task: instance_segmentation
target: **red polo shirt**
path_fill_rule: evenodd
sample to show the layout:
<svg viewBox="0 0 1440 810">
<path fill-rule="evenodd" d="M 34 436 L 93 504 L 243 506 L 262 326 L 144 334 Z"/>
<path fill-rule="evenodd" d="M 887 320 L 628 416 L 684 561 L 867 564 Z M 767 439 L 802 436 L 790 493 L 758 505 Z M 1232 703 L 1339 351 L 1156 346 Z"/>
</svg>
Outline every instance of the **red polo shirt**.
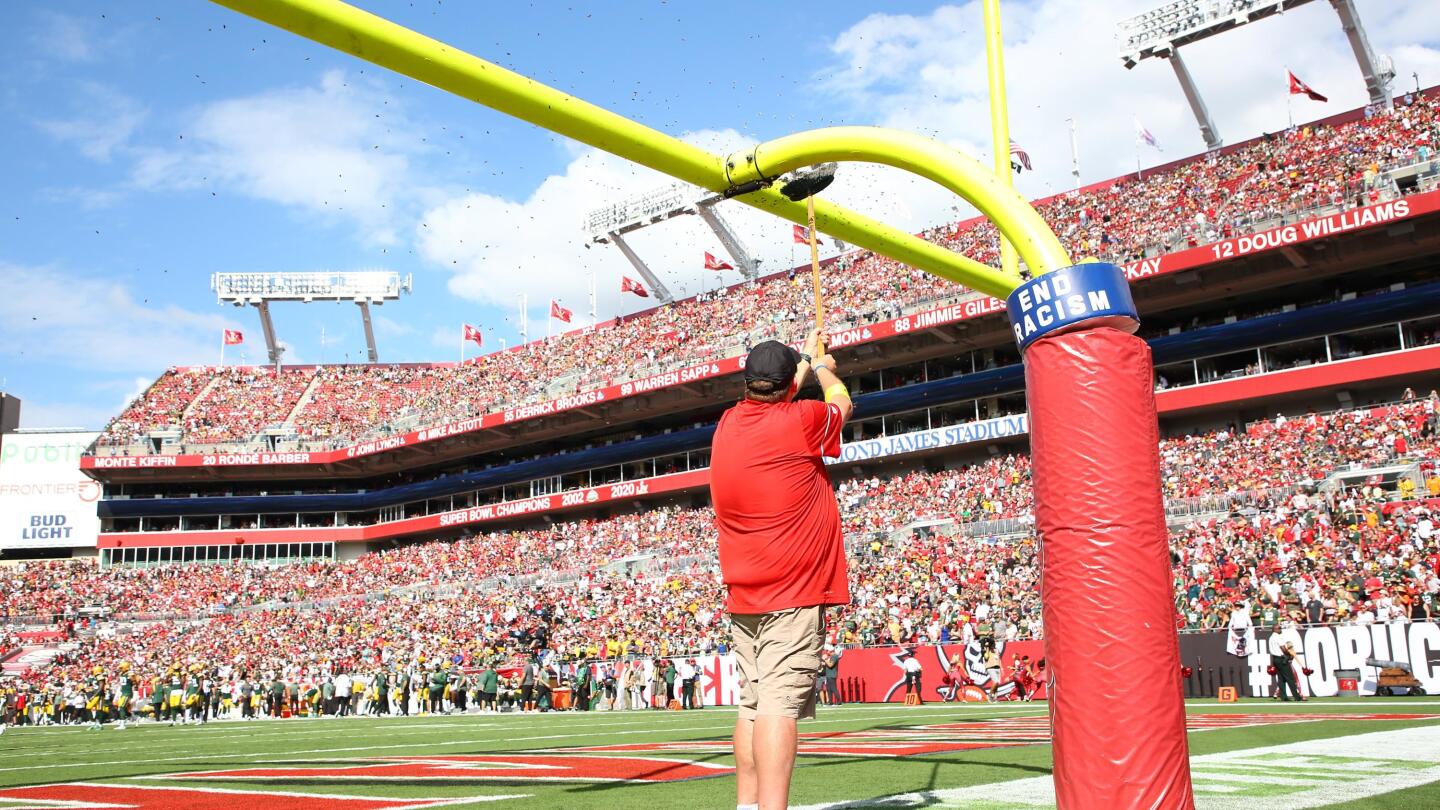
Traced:
<svg viewBox="0 0 1440 810">
<path fill-rule="evenodd" d="M 849 604 L 847 569 L 837 503 L 821 456 L 839 457 L 842 421 L 838 406 L 811 400 L 768 404 L 745 400 L 728 410 L 720 421 L 713 439 L 710 473 L 712 501 L 716 512 L 722 575 L 728 589 L 727 610 L 732 613 L 759 614 L 806 606 Z"/>
</svg>

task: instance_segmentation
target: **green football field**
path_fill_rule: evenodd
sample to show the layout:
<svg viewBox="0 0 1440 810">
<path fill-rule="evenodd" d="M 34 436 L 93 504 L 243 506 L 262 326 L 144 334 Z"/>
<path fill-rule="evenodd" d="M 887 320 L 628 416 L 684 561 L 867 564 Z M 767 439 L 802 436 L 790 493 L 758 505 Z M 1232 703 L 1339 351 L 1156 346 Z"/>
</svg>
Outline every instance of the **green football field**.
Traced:
<svg viewBox="0 0 1440 810">
<path fill-rule="evenodd" d="M 518 808 L 733 808 L 734 783 L 725 741 L 735 718 L 732 709 L 709 708 L 698 711 L 386 718 L 299 719 L 212 723 L 205 726 L 133 725 L 126 730 L 65 727 L 11 729 L 0 738 L 0 808 L 123 807 L 264 810 L 275 808 L 513 807 Z M 1225 707 L 1208 700 L 1189 703 L 1190 747 L 1199 808 L 1440 808 L 1440 700 L 1370 699 L 1287 704 L 1255 700 Z M 819 719 L 802 724 L 802 752 L 791 807 L 1028 808 L 1054 806 L 1043 704 L 960 705 L 822 707 Z"/>
</svg>

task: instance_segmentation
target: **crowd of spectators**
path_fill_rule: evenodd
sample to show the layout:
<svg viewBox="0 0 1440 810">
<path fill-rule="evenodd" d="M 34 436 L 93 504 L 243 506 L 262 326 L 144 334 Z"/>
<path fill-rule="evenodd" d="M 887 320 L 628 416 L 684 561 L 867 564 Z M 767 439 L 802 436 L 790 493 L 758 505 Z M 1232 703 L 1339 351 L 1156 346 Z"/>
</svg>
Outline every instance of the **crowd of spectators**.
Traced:
<svg viewBox="0 0 1440 810">
<path fill-rule="evenodd" d="M 157 429 L 178 429 L 187 408 L 206 388 L 213 378 L 208 372 L 181 373 L 173 369 L 163 375 L 111 422 L 102 438 L 104 442 L 119 445 L 127 445 L 144 441 L 148 433 Z"/>
<path fill-rule="evenodd" d="M 314 372 L 307 369 L 273 369 L 266 367 L 228 367 L 215 372 L 210 389 L 188 409 L 183 420 L 185 435 L 188 441 L 200 444 L 213 444 L 246 440 L 264 428 L 281 426 L 310 384 Z"/>
<path fill-rule="evenodd" d="M 742 353 L 746 345 L 768 337 L 797 338 L 810 306 L 810 287 L 792 273 L 702 294 L 630 319 L 619 318 L 456 365 L 327 367 L 312 375 L 255 370 L 171 369 L 118 417 L 101 436 L 101 446 L 131 446 L 154 429 L 181 428 L 185 445 L 245 444 L 262 428 L 283 422 L 306 447 L 333 447 L 409 428 L 440 424 Z M 1422 96 L 1395 111 L 1337 125 L 1309 126 L 1256 139 L 1230 151 L 1196 159 L 1140 177 L 1128 176 L 1037 202 L 1037 208 L 1073 254 L 1121 262 L 1223 239 L 1327 206 L 1350 207 L 1367 204 L 1386 192 L 1383 169 L 1394 163 L 1430 159 L 1437 137 L 1437 99 Z M 855 250 L 827 266 L 823 277 L 830 325 L 839 328 L 897 316 L 902 310 L 964 293 L 952 283 L 869 252 Z M 989 221 L 978 219 L 936 226 L 922 236 L 985 263 L 998 262 L 998 235 Z M 182 420 L 182 413 L 212 378 L 217 382 Z M 294 407 L 308 384 L 308 401 Z"/>
<path fill-rule="evenodd" d="M 710 509 L 666 507 L 604 519 L 571 521 L 539 530 L 486 532 L 457 541 L 422 543 L 366 554 L 353 561 L 267 566 L 96 568 L 82 561 L 27 563 L 0 571 L 0 613 L 12 617 L 47 613 L 170 614 L 184 617 L 166 621 L 98 622 L 99 631 L 78 634 L 77 648 L 34 678 L 77 682 L 95 665 L 149 674 L 196 663 L 254 672 L 327 672 L 378 666 L 424 667 L 440 659 L 460 665 L 515 660 L 533 649 L 548 649 L 561 661 L 724 652 L 728 638 Z M 1250 425 L 1168 438 L 1161 443 L 1162 476 L 1172 505 L 1236 495 L 1230 506 L 1171 521 L 1178 625 L 1190 628 L 1221 627 L 1238 606 L 1264 620 L 1286 614 L 1304 621 L 1399 621 L 1440 615 L 1440 536 L 1432 510 L 1440 503 L 1440 471 L 1435 470 L 1440 395 L 1394 405 L 1266 420 Z M 1006 640 L 1041 634 L 1038 540 L 1023 526 L 1032 507 L 1029 458 L 1008 453 L 959 469 L 849 479 L 836 487 L 850 555 L 853 600 L 832 622 L 831 643 L 864 645 L 961 640 L 982 633 Z M 1314 485 L 1336 471 L 1375 470 L 1398 459 L 1420 464 L 1421 476 L 1369 475 L 1321 494 Z M 1004 534 L 975 530 L 1005 518 L 1022 528 Z"/>
</svg>

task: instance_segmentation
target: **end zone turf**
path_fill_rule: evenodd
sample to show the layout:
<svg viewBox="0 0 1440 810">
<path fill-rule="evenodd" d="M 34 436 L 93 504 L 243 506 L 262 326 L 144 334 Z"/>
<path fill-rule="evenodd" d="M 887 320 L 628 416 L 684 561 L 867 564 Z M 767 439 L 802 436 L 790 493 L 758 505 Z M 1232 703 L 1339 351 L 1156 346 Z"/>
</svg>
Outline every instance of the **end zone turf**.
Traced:
<svg viewBox="0 0 1440 810">
<path fill-rule="evenodd" d="M 253 810 L 298 807 L 375 808 L 481 807 L 560 808 L 643 806 L 732 807 L 733 779 L 726 738 L 734 719 L 733 711 L 712 708 L 694 712 L 515 715 L 385 719 L 289 720 L 174 728 L 154 725 L 90 732 L 74 727 L 13 730 L 0 739 L 0 808 L 112 806 L 155 808 L 208 807 Z M 1229 707 L 1202 700 L 1188 705 L 1192 762 L 1200 808 L 1368 808 L 1440 806 L 1440 701 L 1371 699 L 1283 704 L 1253 700 Z M 1022 808 L 1054 807 L 1044 704 L 860 706 L 823 710 L 818 720 L 806 724 L 792 802 L 811 808 L 866 807 Z"/>
</svg>

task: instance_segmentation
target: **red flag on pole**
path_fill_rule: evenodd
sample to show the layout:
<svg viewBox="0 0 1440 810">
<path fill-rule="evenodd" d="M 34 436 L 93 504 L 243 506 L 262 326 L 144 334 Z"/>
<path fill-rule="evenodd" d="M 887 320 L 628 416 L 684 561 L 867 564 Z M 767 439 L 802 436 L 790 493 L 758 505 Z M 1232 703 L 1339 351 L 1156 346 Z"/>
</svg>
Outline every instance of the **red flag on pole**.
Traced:
<svg viewBox="0 0 1440 810">
<path fill-rule="evenodd" d="M 1291 72 L 1287 70 L 1289 90 L 1289 95 L 1305 95 L 1311 99 L 1320 102 L 1324 102 L 1328 101 L 1327 97 L 1317 92 L 1296 76 Z"/>
<path fill-rule="evenodd" d="M 718 259 L 709 252 L 704 252 L 704 269 L 709 270 L 721 271 L 729 269 L 734 269 L 732 265 Z"/>
<path fill-rule="evenodd" d="M 243 344 L 243 332 L 236 330 L 228 330 L 223 330 L 223 341 L 224 345 L 236 345 Z"/>
<path fill-rule="evenodd" d="M 808 244 L 810 236 L 808 228 L 797 224 L 793 225 L 792 238 L 795 243 Z M 817 244 L 822 241 L 817 235 L 816 240 Z"/>
<path fill-rule="evenodd" d="M 571 310 L 560 306 L 556 300 L 552 299 L 550 310 L 550 317 L 566 323 L 570 323 L 572 319 L 573 314 Z"/>
<path fill-rule="evenodd" d="M 644 298 L 649 298 L 649 293 L 640 282 L 633 280 L 628 277 L 622 276 L 621 291 L 633 293 L 638 296 Z"/>
<path fill-rule="evenodd" d="M 483 337 L 480 329 L 465 323 L 463 326 L 463 340 L 467 341 L 471 341 L 483 347 Z"/>
</svg>

